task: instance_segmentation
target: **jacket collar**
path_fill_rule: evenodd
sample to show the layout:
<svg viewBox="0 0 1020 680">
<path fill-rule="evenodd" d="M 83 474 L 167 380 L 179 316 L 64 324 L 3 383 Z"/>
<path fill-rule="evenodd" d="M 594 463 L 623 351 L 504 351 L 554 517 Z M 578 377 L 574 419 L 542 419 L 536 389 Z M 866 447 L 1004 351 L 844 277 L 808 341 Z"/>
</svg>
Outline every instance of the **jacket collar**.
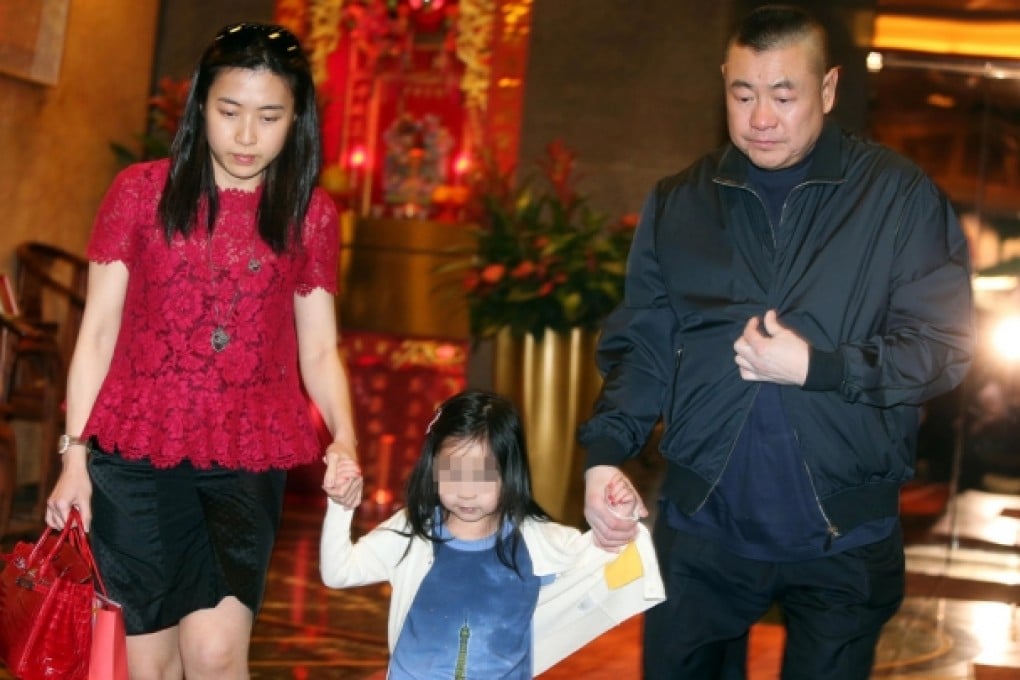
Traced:
<svg viewBox="0 0 1020 680">
<path fill-rule="evenodd" d="M 843 133 L 839 125 L 830 119 L 826 119 L 813 151 L 813 159 L 805 181 L 828 182 L 840 182 L 845 180 L 842 161 Z M 723 149 L 714 181 L 742 186 L 746 184 L 749 159 L 730 142 Z"/>
</svg>

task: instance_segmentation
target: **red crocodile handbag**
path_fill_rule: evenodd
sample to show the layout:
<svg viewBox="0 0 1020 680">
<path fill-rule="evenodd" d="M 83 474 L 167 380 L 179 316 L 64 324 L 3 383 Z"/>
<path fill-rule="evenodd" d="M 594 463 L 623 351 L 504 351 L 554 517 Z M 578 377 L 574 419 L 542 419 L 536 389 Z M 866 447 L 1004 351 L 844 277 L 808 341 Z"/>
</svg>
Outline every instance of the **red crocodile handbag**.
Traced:
<svg viewBox="0 0 1020 680">
<path fill-rule="evenodd" d="M 80 515 L 75 508 L 62 531 L 58 533 L 47 527 L 36 543 L 18 542 L 12 553 L 0 556 L 5 564 L 0 572 L 0 657 L 18 680 L 84 680 L 88 677 L 94 605 L 96 594 L 94 578 L 96 570 Z"/>
</svg>

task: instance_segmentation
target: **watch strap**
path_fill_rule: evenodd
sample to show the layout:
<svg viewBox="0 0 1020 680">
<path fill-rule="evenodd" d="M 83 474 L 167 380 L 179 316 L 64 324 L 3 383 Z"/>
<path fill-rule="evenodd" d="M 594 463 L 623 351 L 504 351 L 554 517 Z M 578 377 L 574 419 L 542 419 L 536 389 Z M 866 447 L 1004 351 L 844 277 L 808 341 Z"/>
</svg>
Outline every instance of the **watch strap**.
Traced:
<svg viewBox="0 0 1020 680">
<path fill-rule="evenodd" d="M 73 446 L 79 445 L 86 446 L 87 444 L 87 440 L 70 434 L 62 434 L 58 441 L 58 454 L 64 454 Z"/>
</svg>

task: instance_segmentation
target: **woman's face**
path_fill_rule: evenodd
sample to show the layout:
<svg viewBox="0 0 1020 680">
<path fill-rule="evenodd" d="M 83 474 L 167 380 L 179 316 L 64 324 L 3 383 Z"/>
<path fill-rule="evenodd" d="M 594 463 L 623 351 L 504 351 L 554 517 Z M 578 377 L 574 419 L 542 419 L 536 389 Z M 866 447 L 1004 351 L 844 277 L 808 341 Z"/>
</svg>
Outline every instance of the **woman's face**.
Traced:
<svg viewBox="0 0 1020 680">
<path fill-rule="evenodd" d="M 438 493 L 442 506 L 448 511 L 447 526 L 451 533 L 458 538 L 470 540 L 489 536 L 496 531 L 498 519 L 496 512 L 500 496 L 501 484 L 497 463 L 484 444 L 476 441 L 445 440 L 434 462 Z"/>
<path fill-rule="evenodd" d="M 220 72 L 210 87 L 204 107 L 206 131 L 212 157 L 215 182 L 220 189 L 254 190 L 261 182 L 264 171 L 283 149 L 291 126 L 295 119 L 295 104 L 293 95 L 286 80 L 270 71 L 232 68 Z"/>
</svg>

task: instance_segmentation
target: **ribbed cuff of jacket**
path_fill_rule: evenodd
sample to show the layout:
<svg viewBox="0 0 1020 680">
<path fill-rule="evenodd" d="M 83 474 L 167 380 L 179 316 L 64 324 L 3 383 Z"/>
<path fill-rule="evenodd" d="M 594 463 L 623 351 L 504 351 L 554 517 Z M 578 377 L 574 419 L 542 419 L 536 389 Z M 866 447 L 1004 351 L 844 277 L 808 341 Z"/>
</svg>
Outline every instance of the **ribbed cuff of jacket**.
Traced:
<svg viewBox="0 0 1020 680">
<path fill-rule="evenodd" d="M 806 379 L 802 389 L 810 391 L 826 391 L 838 389 L 843 380 L 844 367 L 843 356 L 839 350 L 828 352 L 812 347 L 810 351 L 809 367 Z"/>
<path fill-rule="evenodd" d="M 611 437 L 603 436 L 583 442 L 587 455 L 585 465 L 585 470 L 595 466 L 602 465 L 620 466 L 626 460 L 626 456 L 622 451 L 621 444 Z"/>
</svg>

